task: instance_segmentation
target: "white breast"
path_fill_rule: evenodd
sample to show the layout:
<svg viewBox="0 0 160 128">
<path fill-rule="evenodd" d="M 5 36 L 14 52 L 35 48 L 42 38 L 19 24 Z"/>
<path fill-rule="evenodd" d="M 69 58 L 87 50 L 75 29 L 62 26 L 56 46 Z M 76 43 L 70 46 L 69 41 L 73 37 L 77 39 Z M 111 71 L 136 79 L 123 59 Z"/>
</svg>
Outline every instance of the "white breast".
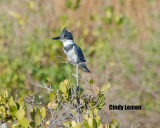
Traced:
<svg viewBox="0 0 160 128">
<path fill-rule="evenodd" d="M 75 53 L 74 48 L 69 51 L 68 52 L 67 54 L 66 54 L 69 61 L 76 63 L 77 61 L 77 55 Z"/>
</svg>

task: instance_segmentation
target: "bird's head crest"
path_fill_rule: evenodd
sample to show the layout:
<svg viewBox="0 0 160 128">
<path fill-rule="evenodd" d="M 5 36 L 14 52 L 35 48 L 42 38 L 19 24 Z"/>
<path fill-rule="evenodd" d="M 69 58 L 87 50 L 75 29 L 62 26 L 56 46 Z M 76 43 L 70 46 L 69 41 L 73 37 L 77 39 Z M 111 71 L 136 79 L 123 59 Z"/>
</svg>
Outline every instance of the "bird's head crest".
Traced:
<svg viewBox="0 0 160 128">
<path fill-rule="evenodd" d="M 73 37 L 71 32 L 69 32 L 65 27 L 60 35 L 60 37 L 63 37 L 65 39 L 73 40 Z"/>
</svg>

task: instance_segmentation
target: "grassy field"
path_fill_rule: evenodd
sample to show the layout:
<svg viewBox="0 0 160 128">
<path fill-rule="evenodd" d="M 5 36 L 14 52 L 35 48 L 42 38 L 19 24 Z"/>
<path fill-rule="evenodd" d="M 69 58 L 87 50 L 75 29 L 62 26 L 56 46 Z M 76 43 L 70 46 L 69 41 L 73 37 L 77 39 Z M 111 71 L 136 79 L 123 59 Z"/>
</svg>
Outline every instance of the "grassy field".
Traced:
<svg viewBox="0 0 160 128">
<path fill-rule="evenodd" d="M 66 58 L 63 52 L 61 42 L 51 40 L 51 38 L 59 35 L 64 27 L 73 32 L 74 40 L 82 49 L 88 62 L 87 64 L 92 73 L 91 74 L 81 73 L 87 80 L 94 79 L 93 90 L 107 83 L 111 83 L 111 92 L 107 94 L 106 103 L 106 108 L 101 116 L 103 117 L 104 121 L 109 120 L 116 116 L 123 128 L 129 128 L 132 124 L 136 127 L 138 124 L 140 128 L 156 128 L 160 127 L 159 117 L 160 111 L 160 35 L 160 1 L 156 0 L 122 0 L 118 1 L 114 0 L 111 1 L 107 0 L 75 0 L 77 1 L 69 0 L 49 0 L 45 1 L 37 0 L 0 0 L 0 82 L 1 92 L 7 89 L 16 97 L 16 94 L 23 97 L 39 89 L 30 84 L 32 81 L 40 81 L 53 86 L 51 87 L 58 87 L 59 82 L 67 78 L 74 82 L 72 74 L 75 70 L 74 66 L 59 63 L 60 59 L 55 56 L 59 55 Z M 142 105 L 142 111 L 111 111 L 107 108 L 109 104 L 126 104 L 131 105 L 133 104 Z M 85 85 L 82 76 L 81 82 Z"/>
</svg>

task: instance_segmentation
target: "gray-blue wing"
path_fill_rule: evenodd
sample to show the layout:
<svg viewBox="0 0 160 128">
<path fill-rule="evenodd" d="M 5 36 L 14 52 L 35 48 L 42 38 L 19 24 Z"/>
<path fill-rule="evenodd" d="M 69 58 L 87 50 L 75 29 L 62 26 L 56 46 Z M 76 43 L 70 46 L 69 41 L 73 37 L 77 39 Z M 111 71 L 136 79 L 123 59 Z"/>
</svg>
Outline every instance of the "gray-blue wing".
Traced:
<svg viewBox="0 0 160 128">
<path fill-rule="evenodd" d="M 76 45 L 74 46 L 74 50 L 76 54 L 78 57 L 78 63 L 85 62 L 87 61 L 85 59 L 83 53 L 80 47 Z"/>
</svg>

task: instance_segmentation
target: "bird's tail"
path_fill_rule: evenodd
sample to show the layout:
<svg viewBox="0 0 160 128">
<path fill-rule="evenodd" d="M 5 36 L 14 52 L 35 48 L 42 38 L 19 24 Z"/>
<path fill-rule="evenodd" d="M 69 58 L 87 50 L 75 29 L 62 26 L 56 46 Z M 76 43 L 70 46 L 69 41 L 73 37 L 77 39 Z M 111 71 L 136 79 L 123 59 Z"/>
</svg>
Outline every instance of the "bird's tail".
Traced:
<svg viewBox="0 0 160 128">
<path fill-rule="evenodd" d="M 80 67 L 82 67 L 83 71 L 88 72 L 86 73 L 91 73 L 91 72 L 87 67 L 85 63 L 81 64 L 80 63 Z"/>
</svg>

